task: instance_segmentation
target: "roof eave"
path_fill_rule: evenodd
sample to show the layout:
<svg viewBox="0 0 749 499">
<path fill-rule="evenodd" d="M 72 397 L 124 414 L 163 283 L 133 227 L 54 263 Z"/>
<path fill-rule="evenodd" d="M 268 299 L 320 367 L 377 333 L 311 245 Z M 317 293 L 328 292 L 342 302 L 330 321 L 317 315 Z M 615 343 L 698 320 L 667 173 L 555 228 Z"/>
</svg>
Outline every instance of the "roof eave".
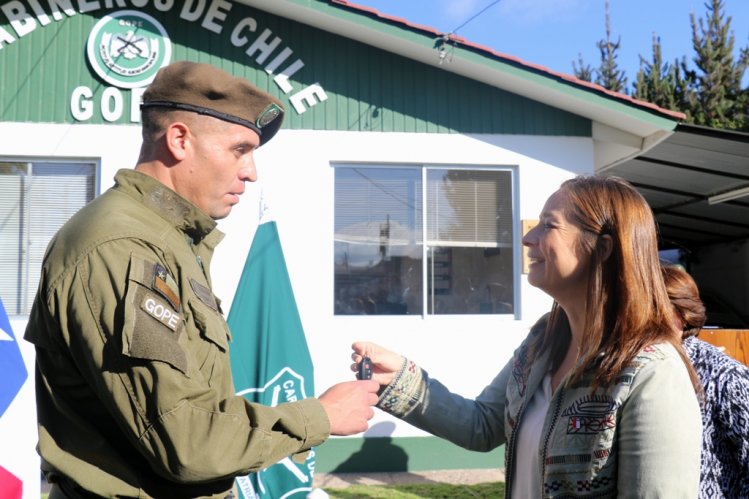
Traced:
<svg viewBox="0 0 749 499">
<path fill-rule="evenodd" d="M 472 44 L 459 37 L 451 37 L 446 55 L 441 60 L 437 46 L 442 36 L 434 29 L 382 14 L 375 10 L 343 0 L 238 0 L 258 9 L 305 24 L 463 76 L 589 119 L 607 129 L 618 130 L 626 143 L 625 149 L 612 154 L 599 154 L 596 160 L 596 169 L 602 168 L 648 149 L 667 137 L 684 117 L 682 113 L 665 110 L 647 102 L 637 101 L 626 95 L 614 93 L 594 84 L 496 52 L 490 48 Z M 609 138 L 617 134 L 605 133 Z M 622 144 L 616 144 L 617 151 Z"/>
</svg>

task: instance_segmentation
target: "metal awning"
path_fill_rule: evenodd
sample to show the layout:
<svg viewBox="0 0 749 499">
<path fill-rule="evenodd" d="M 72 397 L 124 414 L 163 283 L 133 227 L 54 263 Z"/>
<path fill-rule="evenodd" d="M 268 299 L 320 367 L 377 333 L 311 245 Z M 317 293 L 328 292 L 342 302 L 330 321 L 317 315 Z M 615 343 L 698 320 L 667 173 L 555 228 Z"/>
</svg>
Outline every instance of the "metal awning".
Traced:
<svg viewBox="0 0 749 499">
<path fill-rule="evenodd" d="M 662 249 L 682 248 L 687 249 L 708 244 L 727 242 L 749 238 L 749 134 L 691 125 L 680 124 L 671 136 L 641 155 L 600 172 L 601 175 L 622 177 L 632 183 L 646 198 L 653 210 L 659 225 Z M 721 195 L 730 198 L 722 201 Z"/>
</svg>

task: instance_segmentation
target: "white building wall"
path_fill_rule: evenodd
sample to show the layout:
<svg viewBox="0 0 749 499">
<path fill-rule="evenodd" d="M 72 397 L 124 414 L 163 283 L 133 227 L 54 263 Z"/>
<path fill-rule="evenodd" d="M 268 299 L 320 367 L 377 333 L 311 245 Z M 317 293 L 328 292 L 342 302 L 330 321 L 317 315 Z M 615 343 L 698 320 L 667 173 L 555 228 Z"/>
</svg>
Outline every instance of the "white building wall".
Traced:
<svg viewBox="0 0 749 499">
<path fill-rule="evenodd" d="M 519 317 L 477 315 L 461 316 L 333 316 L 333 303 L 334 163 L 371 162 L 376 163 L 454 165 L 511 165 L 517 169 L 518 226 L 516 244 L 520 254 L 520 219 L 537 219 L 544 202 L 563 180 L 579 173 L 593 172 L 592 140 L 583 138 L 512 136 L 475 136 L 398 133 L 335 132 L 284 130 L 257 154 L 260 182 L 277 221 L 286 259 L 314 363 L 317 394 L 333 383 L 351 378 L 350 344 L 357 340 L 371 340 L 405 355 L 414 360 L 456 392 L 473 397 L 497 374 L 536 319 L 550 308 L 551 301 L 546 295 L 528 285 L 524 275 L 518 278 Z M 257 219 L 255 202 L 244 199 L 220 226 L 228 235 L 217 251 L 212 267 L 215 291 L 223 300 L 230 300 L 249 249 L 253 221 Z M 409 436 L 423 434 L 409 425 L 397 423 L 394 436 Z M 391 418 L 377 411 L 375 422 Z"/>
<path fill-rule="evenodd" d="M 315 368 L 317 394 L 338 381 L 351 379 L 350 344 L 357 340 L 371 340 L 410 357 L 453 390 L 467 396 L 475 396 L 502 368 L 535 320 L 550 307 L 551 301 L 545 294 L 529 286 L 524 275 L 519 275 L 521 267 L 520 220 L 537 218 L 546 198 L 568 177 L 593 172 L 593 141 L 589 138 L 520 136 L 392 133 L 283 130 L 270 143 L 256 152 L 260 182 L 248 186 L 241 202 L 219 226 L 226 235 L 212 262 L 214 290 L 227 313 L 247 255 L 258 219 L 258 200 L 261 189 L 277 221 L 289 271 Z M 458 316 L 333 316 L 334 163 L 366 162 L 407 164 L 512 166 L 516 173 L 517 317 L 482 315 Z M 140 126 L 71 125 L 0 123 L 3 156 L 80 158 L 100 160 L 100 192 L 107 190 L 117 169 L 134 167 L 140 144 Z M 397 423 L 394 436 L 409 436 L 422 434 L 407 424 Z M 17 336 L 22 337 L 26 319 L 17 317 L 11 322 Z M 33 379 L 29 380 L 22 394 L 33 401 Z M 31 379 L 33 349 L 25 349 Z M 377 410 L 375 422 L 391 419 Z"/>
</svg>

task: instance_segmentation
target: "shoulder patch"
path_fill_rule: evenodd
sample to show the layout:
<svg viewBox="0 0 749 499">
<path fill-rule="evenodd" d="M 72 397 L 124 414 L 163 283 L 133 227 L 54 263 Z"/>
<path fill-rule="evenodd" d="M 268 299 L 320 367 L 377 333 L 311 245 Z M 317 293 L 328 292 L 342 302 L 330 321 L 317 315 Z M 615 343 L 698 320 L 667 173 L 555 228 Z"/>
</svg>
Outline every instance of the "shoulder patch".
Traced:
<svg viewBox="0 0 749 499">
<path fill-rule="evenodd" d="M 218 312 L 218 306 L 211 290 L 207 287 L 199 283 L 194 279 L 190 277 L 190 283 L 191 287 L 200 301 L 213 310 Z"/>
<path fill-rule="evenodd" d="M 160 263 L 155 263 L 153 270 L 152 288 L 156 291 L 169 302 L 176 311 L 181 311 L 181 301 L 179 295 L 178 287 L 176 282 L 173 278 Z"/>
<path fill-rule="evenodd" d="M 181 314 L 173 311 L 174 310 L 153 294 L 146 292 L 144 295 L 140 304 L 140 308 L 146 313 L 176 333 L 177 328 L 182 320 Z"/>
<path fill-rule="evenodd" d="M 125 310 L 125 320 L 122 332 L 122 353 L 128 357 L 146 360 L 165 362 L 187 376 L 188 368 L 188 357 L 179 342 L 185 328 L 185 321 L 182 314 L 174 310 L 168 302 L 147 285 L 133 282 L 128 291 L 128 304 Z M 149 264 L 146 268 L 150 274 L 153 264 Z"/>
</svg>

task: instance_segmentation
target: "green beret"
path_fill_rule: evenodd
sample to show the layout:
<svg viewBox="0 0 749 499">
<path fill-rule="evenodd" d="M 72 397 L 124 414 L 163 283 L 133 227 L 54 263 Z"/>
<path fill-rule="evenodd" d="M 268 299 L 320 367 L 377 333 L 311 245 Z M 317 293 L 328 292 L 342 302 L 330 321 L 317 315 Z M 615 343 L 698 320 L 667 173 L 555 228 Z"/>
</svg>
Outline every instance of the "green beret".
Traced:
<svg viewBox="0 0 749 499">
<path fill-rule="evenodd" d="M 279 100 L 254 86 L 244 79 L 236 77 L 212 65 L 187 61 L 179 61 L 164 67 L 159 71 L 143 95 L 142 109 L 150 107 L 162 107 L 189 111 L 213 117 L 250 128 L 260 136 L 260 144 L 266 144 L 276 133 L 282 124 L 284 109 Z"/>
</svg>

